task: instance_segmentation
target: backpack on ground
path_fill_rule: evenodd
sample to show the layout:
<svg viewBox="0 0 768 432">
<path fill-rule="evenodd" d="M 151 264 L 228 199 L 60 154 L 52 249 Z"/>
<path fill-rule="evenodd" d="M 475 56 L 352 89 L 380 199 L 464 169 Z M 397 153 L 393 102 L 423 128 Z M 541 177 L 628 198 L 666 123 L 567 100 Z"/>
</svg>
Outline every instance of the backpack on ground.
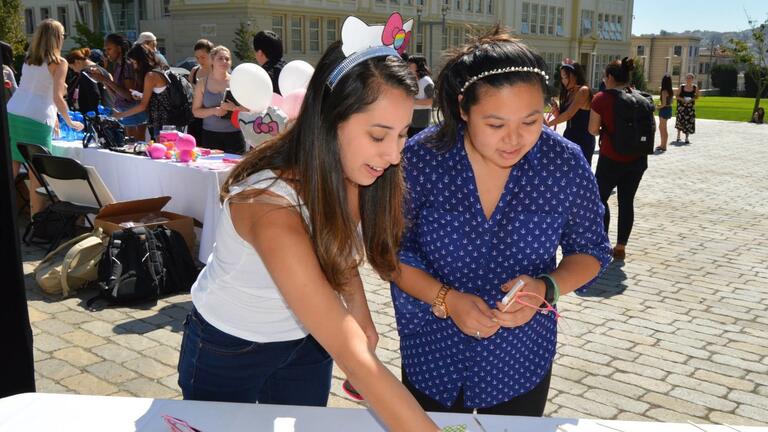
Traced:
<svg viewBox="0 0 768 432">
<path fill-rule="evenodd" d="M 179 128 L 187 126 L 194 118 L 192 111 L 192 106 L 194 91 L 193 87 L 187 79 L 169 70 L 162 70 L 156 69 L 155 72 L 163 74 L 168 84 L 167 90 L 169 91 L 170 108 L 168 106 L 168 120 L 169 124 L 179 127 Z"/>
<path fill-rule="evenodd" d="M 124 146 L 126 139 L 125 130 L 122 124 L 116 118 L 100 115 L 94 115 L 86 118 L 87 125 L 86 132 L 83 138 L 83 148 L 88 147 L 90 142 L 95 141 L 101 147 L 107 149 L 111 149 Z"/>
<path fill-rule="evenodd" d="M 114 232 L 110 238 L 98 268 L 98 280 L 99 294 L 87 302 L 89 307 L 98 299 L 103 299 L 109 304 L 127 304 L 155 300 L 164 295 L 182 291 L 188 291 L 197 276 L 197 269 L 182 236 L 176 231 L 161 226 L 156 228 L 138 227 Z"/>
<path fill-rule="evenodd" d="M 34 214 L 22 237 L 22 239 L 25 245 L 47 245 L 58 246 L 52 243 L 58 240 L 73 238 L 78 232 L 78 228 L 76 224 L 78 217 L 74 216 L 66 216 L 52 210 L 50 205 L 41 211 Z"/>
<path fill-rule="evenodd" d="M 611 136 L 611 141 L 616 152 L 628 156 L 639 156 L 653 153 L 656 128 L 654 113 L 655 109 L 652 97 L 650 94 L 630 89 L 610 89 L 609 92 L 615 95 L 614 110 L 614 132 Z"/>
<path fill-rule="evenodd" d="M 42 291 L 47 293 L 66 297 L 76 290 L 97 279 L 97 269 L 104 250 L 104 237 L 100 227 L 93 231 L 74 238 L 63 244 L 46 256 L 36 267 L 34 271 L 35 278 Z"/>
</svg>

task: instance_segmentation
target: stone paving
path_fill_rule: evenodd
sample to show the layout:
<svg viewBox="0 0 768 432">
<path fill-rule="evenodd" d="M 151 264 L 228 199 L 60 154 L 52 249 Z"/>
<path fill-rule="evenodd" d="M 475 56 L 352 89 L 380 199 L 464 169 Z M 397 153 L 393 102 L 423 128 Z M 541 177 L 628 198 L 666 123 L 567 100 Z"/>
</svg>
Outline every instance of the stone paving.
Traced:
<svg viewBox="0 0 768 432">
<path fill-rule="evenodd" d="M 768 177 L 768 126 L 718 121 L 699 120 L 690 145 L 670 145 L 666 154 L 652 156 L 636 200 L 636 220 L 625 263 L 614 263 L 585 296 L 568 295 L 559 302 L 563 318 L 546 416 L 754 425 L 768 424 Z M 38 391 L 162 398 L 180 398 L 176 369 L 183 320 L 191 306 L 189 294 L 173 296 L 141 308 L 113 308 L 95 312 L 86 311 L 84 301 L 94 294 L 86 291 L 65 300 L 43 296 L 30 274 L 43 252 L 36 248 L 24 248 L 30 318 L 33 329 Z M 363 272 L 370 307 L 381 336 L 377 354 L 398 377 L 400 372 L 398 339 L 388 286 L 366 268 Z M 358 407 L 339 388 L 344 374 L 335 369 L 330 407 Z M 616 197 L 611 199 L 613 220 L 610 236 L 615 241 Z"/>
</svg>

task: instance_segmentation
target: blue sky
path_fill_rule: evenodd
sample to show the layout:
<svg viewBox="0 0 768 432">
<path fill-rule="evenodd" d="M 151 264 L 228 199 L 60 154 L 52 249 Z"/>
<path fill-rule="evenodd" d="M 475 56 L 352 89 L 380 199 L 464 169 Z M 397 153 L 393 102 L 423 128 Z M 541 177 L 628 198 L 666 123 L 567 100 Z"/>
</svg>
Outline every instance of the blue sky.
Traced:
<svg viewBox="0 0 768 432">
<path fill-rule="evenodd" d="M 768 0 L 634 0 L 634 17 L 632 33 L 636 35 L 650 33 L 658 34 L 661 29 L 674 32 L 681 32 L 687 30 L 706 30 L 723 32 L 728 31 L 740 31 L 748 28 L 745 10 L 753 20 L 764 21 L 768 16 Z"/>
</svg>

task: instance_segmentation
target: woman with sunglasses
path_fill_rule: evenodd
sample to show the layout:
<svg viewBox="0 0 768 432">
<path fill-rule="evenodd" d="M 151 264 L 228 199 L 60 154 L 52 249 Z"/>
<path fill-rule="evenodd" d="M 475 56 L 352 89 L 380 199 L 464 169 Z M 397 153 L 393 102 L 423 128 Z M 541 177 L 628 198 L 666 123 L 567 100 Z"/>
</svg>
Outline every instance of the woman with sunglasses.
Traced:
<svg viewBox="0 0 768 432">
<path fill-rule="evenodd" d="M 409 193 L 406 208 L 407 227 L 400 248 L 400 271 L 393 280 L 392 293 L 401 345 L 403 382 L 426 411 L 477 412 L 488 414 L 542 416 L 546 402 L 557 336 L 555 305 L 557 298 L 589 283 L 610 262 L 610 246 L 602 224 L 603 209 L 594 177 L 579 147 L 542 125 L 547 87 L 547 68 L 541 57 L 498 28 L 456 50 L 437 79 L 436 97 L 442 122 L 408 141 L 402 158 Z M 515 286 L 520 290 L 505 303 L 500 300 Z M 564 258 L 556 263 L 556 248 L 562 247 Z"/>
</svg>

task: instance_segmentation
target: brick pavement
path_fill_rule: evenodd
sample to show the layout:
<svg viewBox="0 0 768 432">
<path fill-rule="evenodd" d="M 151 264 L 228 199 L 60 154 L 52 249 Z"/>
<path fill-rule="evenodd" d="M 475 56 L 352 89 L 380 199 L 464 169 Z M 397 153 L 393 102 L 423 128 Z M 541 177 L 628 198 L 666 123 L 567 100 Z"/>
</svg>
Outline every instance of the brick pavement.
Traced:
<svg viewBox="0 0 768 432">
<path fill-rule="evenodd" d="M 768 159 L 768 126 L 717 121 L 699 120 L 691 146 L 670 145 L 667 154 L 652 156 L 636 200 L 636 220 L 625 264 L 614 263 L 585 296 L 569 295 L 561 300 L 562 324 L 546 415 L 556 416 L 752 425 L 768 421 L 768 254 L 768 181 L 764 162 Z M 191 307 L 189 295 L 172 296 L 144 308 L 114 308 L 91 313 L 82 306 L 91 293 L 63 300 L 45 297 L 29 275 L 43 253 L 37 248 L 24 248 L 30 314 L 34 335 L 37 384 L 39 391 L 170 398 L 180 398 L 176 369 L 183 317 Z M 381 335 L 377 354 L 399 376 L 398 339 L 388 286 L 366 269 L 363 273 L 373 317 Z M 340 388 L 342 373 L 335 369 L 330 406 L 343 407 L 360 406 L 346 398 Z M 610 204 L 615 218 L 617 205 L 613 197 Z M 610 235 L 615 240 L 615 219 Z"/>
</svg>

